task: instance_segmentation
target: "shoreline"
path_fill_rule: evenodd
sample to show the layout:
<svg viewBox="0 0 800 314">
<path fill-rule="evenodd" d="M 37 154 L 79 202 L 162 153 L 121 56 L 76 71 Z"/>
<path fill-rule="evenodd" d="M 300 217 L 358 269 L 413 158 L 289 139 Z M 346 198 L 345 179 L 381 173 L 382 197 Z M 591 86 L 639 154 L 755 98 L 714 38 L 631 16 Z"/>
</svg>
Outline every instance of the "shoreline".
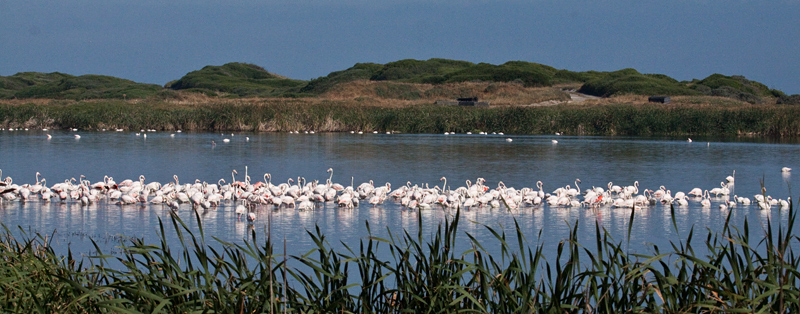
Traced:
<svg viewBox="0 0 800 314">
<path fill-rule="evenodd" d="M 131 131 L 150 129 L 161 131 L 303 132 L 387 132 L 433 134 L 448 132 L 466 133 L 501 132 L 510 135 L 545 135 L 559 133 L 567 135 L 636 136 L 761 136 L 773 138 L 800 137 L 800 106 L 770 104 L 766 105 L 755 105 L 706 97 L 674 97 L 671 104 L 647 103 L 645 96 L 625 96 L 537 106 L 527 105 L 494 105 L 487 107 L 468 107 L 435 105 L 422 102 L 398 101 L 388 105 L 347 100 L 269 98 L 265 99 L 207 99 L 203 101 L 176 101 L 154 100 L 133 101 L 111 100 L 73 101 L 46 100 L 26 101 L 0 101 L 0 129 L 53 129 L 110 130 L 121 129 Z"/>
</svg>

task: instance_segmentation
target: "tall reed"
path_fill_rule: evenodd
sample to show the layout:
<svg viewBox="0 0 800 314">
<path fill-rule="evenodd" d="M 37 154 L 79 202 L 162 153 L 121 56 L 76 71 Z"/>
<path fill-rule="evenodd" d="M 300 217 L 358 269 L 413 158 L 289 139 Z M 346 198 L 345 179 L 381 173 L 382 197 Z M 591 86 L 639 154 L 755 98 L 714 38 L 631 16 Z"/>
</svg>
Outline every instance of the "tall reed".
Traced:
<svg viewBox="0 0 800 314">
<path fill-rule="evenodd" d="M 459 233 L 460 211 L 456 211 L 427 238 L 423 235 L 421 214 L 417 234 L 404 230 L 398 235 L 389 230 L 386 238 L 374 236 L 367 222 L 368 235 L 355 246 L 343 242 L 344 250 L 334 250 L 319 228 L 307 231 L 316 248 L 303 255 L 274 254 L 275 243 L 269 234 L 261 241 L 252 230 L 244 243 L 229 243 L 217 239 L 207 244 L 198 213 L 196 217 L 199 230 L 194 232 L 175 215 L 170 215 L 171 231 L 160 220 L 160 244 L 146 244 L 140 239 L 130 239 L 120 255 L 104 255 L 95 243 L 98 254 L 76 260 L 70 250 L 66 256 L 57 255 L 50 244 L 51 237 L 41 235 L 16 237 L 8 228 L 0 237 L 0 309 L 13 312 L 170 313 L 208 312 L 239 313 L 454 313 L 612 313 L 631 312 L 698 313 L 795 313 L 800 311 L 800 259 L 793 250 L 800 240 L 794 231 L 796 215 L 791 205 L 787 213 L 787 224 L 774 227 L 768 219 L 759 236 L 752 238 L 750 226 L 746 221 L 741 230 L 729 224 L 730 212 L 721 232 L 707 231 L 704 254 L 695 253 L 694 230 L 667 250 L 654 246 L 652 254 L 629 253 L 626 242 L 616 240 L 596 223 L 594 244 L 578 243 L 578 224 L 573 225 L 568 238 L 556 244 L 555 256 L 546 254 L 548 244 L 530 245 L 516 221 L 511 233 L 485 226 L 494 238 L 487 241 Z M 181 243 L 176 251 L 167 240 L 166 233 L 175 232 Z M 455 248 L 466 244 L 470 248 L 458 253 Z M 497 249 L 488 251 L 485 242 Z M 633 211 L 629 223 L 636 219 Z"/>
<path fill-rule="evenodd" d="M 507 106 L 484 108 L 426 105 L 388 107 L 364 105 L 345 101 L 311 101 L 292 99 L 279 99 L 263 101 L 224 101 L 191 105 L 177 105 L 155 101 L 147 101 L 134 104 L 118 101 L 94 101 L 63 104 L 56 102 L 44 104 L 0 104 L 0 126 L 8 128 L 74 128 L 95 130 L 119 128 L 129 130 L 149 129 L 166 130 L 229 131 L 260 131 L 275 132 L 312 130 L 324 132 L 363 131 L 422 133 L 501 131 L 510 134 L 552 134 L 558 132 L 577 135 L 707 135 L 724 136 L 757 135 L 776 137 L 800 136 L 800 107 L 780 105 L 703 106 L 699 105 L 685 105 L 681 106 L 616 104 L 600 105 L 565 105 L 541 107 Z"/>
</svg>

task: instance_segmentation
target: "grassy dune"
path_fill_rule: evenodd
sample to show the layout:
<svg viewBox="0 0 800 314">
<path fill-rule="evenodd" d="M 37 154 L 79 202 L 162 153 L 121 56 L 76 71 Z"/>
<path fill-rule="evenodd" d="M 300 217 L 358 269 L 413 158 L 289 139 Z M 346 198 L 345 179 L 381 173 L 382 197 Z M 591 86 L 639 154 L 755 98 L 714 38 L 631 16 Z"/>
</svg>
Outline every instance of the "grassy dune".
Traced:
<svg viewBox="0 0 800 314">
<path fill-rule="evenodd" d="M 406 59 L 384 64 L 368 63 L 359 63 L 347 69 L 333 72 L 323 77 L 307 81 L 290 79 L 253 64 L 232 62 L 219 66 L 210 65 L 189 73 L 178 79 L 167 83 L 162 87 L 101 75 L 84 75 L 76 77 L 69 74 L 25 72 L 5 77 L 0 76 L 0 99 L 30 99 L 41 98 L 83 100 L 88 99 L 141 99 L 155 96 L 168 97 L 176 90 L 226 98 L 259 97 L 312 98 L 321 95 L 344 84 L 365 80 L 376 82 L 384 82 L 443 85 L 468 82 L 513 83 L 528 87 L 550 87 L 565 84 L 575 85 L 584 93 L 604 97 L 633 94 L 638 95 L 708 95 L 730 98 L 755 104 L 768 103 L 800 104 L 800 95 L 788 95 L 742 76 L 713 74 L 701 80 L 679 81 L 662 74 L 643 74 L 633 69 L 605 72 L 592 71 L 578 72 L 555 68 L 541 64 L 523 61 L 509 61 L 500 65 L 434 58 L 427 60 Z M 402 98 L 417 97 L 412 93 L 405 93 Z"/>
<path fill-rule="evenodd" d="M 110 129 L 137 130 L 141 129 L 213 131 L 313 131 L 332 132 L 365 131 L 414 133 L 471 132 L 504 132 L 510 134 L 550 134 L 558 132 L 577 135 L 692 135 L 800 137 L 797 105 L 800 95 L 791 96 L 740 76 L 711 75 L 705 79 L 681 82 L 661 74 L 642 74 L 632 68 L 611 72 L 572 72 L 534 63 L 514 61 L 498 65 L 441 59 L 424 60 L 402 60 L 385 64 L 364 63 L 309 81 L 291 80 L 250 64 L 236 63 L 204 67 L 162 87 L 103 76 L 87 75 L 77 77 L 59 73 L 46 74 L 29 72 L 0 78 L 0 128 L 74 128 L 95 130 Z M 491 104 L 489 108 L 448 107 L 433 105 L 438 100 L 450 100 L 463 97 L 476 97 Z M 570 103 L 569 89 L 603 97 L 579 103 Z M 647 95 L 672 95 L 671 105 L 647 103 Z"/>
</svg>

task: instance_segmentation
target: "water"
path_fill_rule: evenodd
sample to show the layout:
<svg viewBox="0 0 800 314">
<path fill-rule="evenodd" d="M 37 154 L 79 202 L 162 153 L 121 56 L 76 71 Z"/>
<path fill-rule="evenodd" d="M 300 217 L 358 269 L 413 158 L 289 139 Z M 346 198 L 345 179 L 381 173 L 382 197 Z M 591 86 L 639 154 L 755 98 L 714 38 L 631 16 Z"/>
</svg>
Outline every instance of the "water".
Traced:
<svg viewBox="0 0 800 314">
<path fill-rule="evenodd" d="M 641 138 L 547 136 L 354 134 L 277 134 L 147 133 L 147 137 L 126 132 L 3 131 L 0 135 L 0 169 L 17 184 L 34 183 L 37 170 L 49 185 L 83 175 L 92 182 L 102 181 L 107 174 L 118 182 L 144 175 L 147 181 L 170 182 L 176 175 L 180 183 L 230 181 L 234 168 L 238 173 L 236 180 L 244 180 L 245 169 L 255 183 L 270 173 L 275 184 L 300 177 L 325 183 L 328 168 L 334 169 L 332 180 L 347 186 L 371 180 L 377 185 L 389 182 L 394 189 L 407 183 L 442 186 L 444 176 L 452 190 L 481 176 L 491 188 L 501 181 L 508 187 L 535 187 L 542 180 L 546 193 L 573 183 L 579 177 L 581 190 L 594 186 L 605 187 L 611 181 L 624 187 L 639 182 L 640 190 L 664 187 L 674 192 L 714 188 L 735 172 L 734 194 L 750 197 L 761 192 L 761 179 L 771 197 L 785 199 L 791 195 L 790 186 L 797 186 L 797 177 L 780 173 L 781 166 L 800 170 L 798 143 L 772 143 L 756 139 L 744 141 L 723 141 L 707 139 Z M 454 211 L 438 209 L 419 212 L 403 209 L 397 201 L 388 201 L 374 208 L 364 201 L 354 210 L 339 209 L 332 203 L 319 205 L 316 210 L 257 208 L 259 217 L 253 227 L 237 219 L 232 202 L 224 203 L 216 210 L 199 211 L 207 238 L 216 237 L 226 242 L 241 243 L 252 229 L 262 240 L 271 219 L 273 238 L 287 239 L 290 254 L 300 255 L 314 248 L 306 232 L 318 226 L 334 248 L 342 248 L 341 241 L 357 249 L 357 242 L 367 236 L 366 221 L 376 236 L 387 237 L 389 230 L 396 235 L 407 229 L 413 236 L 420 226 L 427 237 Z M 168 223 L 169 208 L 159 205 L 116 205 L 103 202 L 85 208 L 75 202 L 60 203 L 54 199 L 53 203 L 4 201 L 0 207 L 0 220 L 5 226 L 55 235 L 54 245 L 86 253 L 93 251 L 87 237 L 95 238 L 107 250 L 113 251 L 118 236 L 145 238 L 146 242 L 156 243 L 159 217 Z M 483 225 L 513 233 L 514 219 L 519 223 L 530 244 L 544 243 L 550 249 L 569 236 L 569 230 L 577 224 L 581 243 L 593 244 L 596 223 L 621 242 L 626 238 L 631 209 L 602 208 L 597 210 L 556 208 L 544 205 L 511 211 L 503 209 L 475 209 L 463 211 L 459 232 L 470 232 L 490 250 L 495 239 Z M 637 210 L 631 233 L 631 250 L 648 253 L 652 243 L 666 250 L 670 241 L 684 240 L 690 228 L 720 230 L 729 211 L 733 226 L 741 226 L 746 218 L 756 232 L 770 219 L 774 225 L 786 223 L 786 212 L 775 206 L 764 212 L 755 204 L 722 211 L 717 206 L 722 200 L 713 198 L 711 208 L 701 208 L 698 198 L 687 207 L 675 207 L 676 231 L 669 207 L 660 205 Z M 190 205 L 182 205 L 178 215 L 195 231 L 198 226 Z M 460 250 L 470 248 L 464 236 Z M 178 245 L 173 234 L 169 239 Z"/>
</svg>

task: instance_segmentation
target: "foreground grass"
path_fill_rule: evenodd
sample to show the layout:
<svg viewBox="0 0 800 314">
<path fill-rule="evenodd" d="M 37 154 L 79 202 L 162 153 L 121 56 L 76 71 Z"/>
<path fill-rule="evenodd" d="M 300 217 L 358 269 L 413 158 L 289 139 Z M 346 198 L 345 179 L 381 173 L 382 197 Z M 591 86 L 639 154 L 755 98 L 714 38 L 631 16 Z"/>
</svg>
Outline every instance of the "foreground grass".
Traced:
<svg viewBox="0 0 800 314">
<path fill-rule="evenodd" d="M 705 256 L 694 253 L 693 232 L 666 252 L 654 246 L 652 255 L 627 253 L 625 242 L 617 242 L 596 225 L 596 243 L 577 243 L 577 223 L 568 238 L 557 244 L 557 256 L 544 256 L 544 244 L 530 246 L 518 226 L 511 235 L 486 227 L 496 237 L 488 244 L 499 248 L 499 255 L 487 254 L 483 243 L 466 233 L 472 248 L 464 252 L 454 252 L 457 241 L 466 241 L 458 232 L 459 212 L 427 240 L 422 234 L 391 234 L 386 239 L 370 236 L 339 251 L 332 249 L 319 229 L 308 232 L 317 248 L 302 256 L 276 255 L 282 244 L 267 236 L 265 243 L 256 239 L 255 231 L 244 245 L 216 241 L 207 245 L 201 226 L 196 235 L 174 215 L 170 220 L 181 242 L 177 250 L 168 244 L 162 222 L 160 243 L 147 244 L 133 238 L 118 257 L 101 254 L 76 261 L 70 251 L 66 256 L 56 255 L 46 236 L 16 238 L 8 228 L 0 237 L 0 310 L 13 312 L 114 313 L 284 313 L 457 313 L 620 313 L 624 312 L 703 313 L 795 313 L 800 310 L 800 259 L 791 248 L 800 240 L 793 232 L 796 214 L 790 207 L 787 227 L 767 225 L 763 233 L 753 239 L 747 222 L 740 230 L 726 224 L 721 232 L 708 232 L 704 241 Z M 106 266 L 114 260 L 123 266 L 115 268 Z"/>
<path fill-rule="evenodd" d="M 0 128 L 47 128 L 54 129 L 77 128 L 84 130 L 118 129 L 133 130 L 148 129 L 165 130 L 281 132 L 311 130 L 322 132 L 370 131 L 411 133 L 474 132 L 504 132 L 508 134 L 551 134 L 558 132 L 575 135 L 707 135 L 730 136 L 754 135 L 776 137 L 800 137 L 800 107 L 784 105 L 754 105 L 718 98 L 702 96 L 675 97 L 672 104 L 649 104 L 639 95 L 579 103 L 547 106 L 494 106 L 487 108 L 440 106 L 409 101 L 383 102 L 359 99 L 352 100 L 294 99 L 239 99 L 235 100 L 209 99 L 205 101 L 171 101 L 155 100 L 135 102 L 117 101 L 45 101 L 33 102 L 21 101 L 0 103 Z"/>
</svg>

